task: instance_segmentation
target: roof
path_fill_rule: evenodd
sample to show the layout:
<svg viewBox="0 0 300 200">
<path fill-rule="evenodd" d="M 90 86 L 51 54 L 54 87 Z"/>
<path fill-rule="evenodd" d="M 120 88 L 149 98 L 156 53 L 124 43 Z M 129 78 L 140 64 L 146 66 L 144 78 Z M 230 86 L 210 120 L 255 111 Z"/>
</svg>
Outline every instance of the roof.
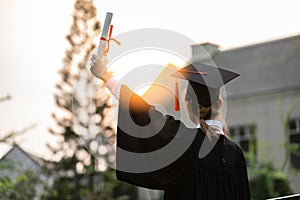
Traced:
<svg viewBox="0 0 300 200">
<path fill-rule="evenodd" d="M 15 152 L 19 152 L 24 156 L 31 160 L 33 164 L 34 163 L 37 166 L 41 167 L 44 161 L 43 160 L 43 159 L 33 155 L 29 153 L 24 151 L 21 147 L 16 144 L 14 144 L 12 148 L 0 159 L 0 162 L 4 160 L 10 159 L 11 157 L 15 157 Z"/>
<path fill-rule="evenodd" d="M 226 88 L 227 96 L 235 97 L 243 95 L 262 94 L 290 89 L 291 90 L 300 89 L 300 80 L 299 76 L 300 72 L 300 35 L 293 36 L 251 45 L 225 50 L 216 51 L 214 55 L 211 55 L 217 66 L 237 72 L 242 75 L 227 86 Z"/>
</svg>

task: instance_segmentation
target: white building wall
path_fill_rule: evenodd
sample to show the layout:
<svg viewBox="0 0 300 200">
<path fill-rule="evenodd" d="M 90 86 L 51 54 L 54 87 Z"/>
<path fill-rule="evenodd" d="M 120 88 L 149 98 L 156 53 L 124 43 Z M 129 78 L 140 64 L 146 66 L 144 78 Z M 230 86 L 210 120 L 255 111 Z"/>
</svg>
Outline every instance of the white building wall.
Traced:
<svg viewBox="0 0 300 200">
<path fill-rule="evenodd" d="M 286 113 L 295 100 L 299 102 L 291 114 L 291 117 L 300 116 L 300 94 L 298 90 L 288 91 L 276 92 L 272 94 L 262 95 L 256 95 L 228 100 L 227 105 L 227 110 L 226 121 L 229 126 L 252 124 L 252 123 L 256 125 L 257 151 L 258 161 L 268 161 L 274 164 L 275 168 L 280 168 L 283 162 L 284 156 L 284 150 L 283 143 L 284 139 L 283 130 L 283 125 L 280 118 L 281 112 Z M 295 193 L 300 193 L 300 173 L 296 174 L 292 174 L 288 167 L 287 173 L 290 174 L 291 186 Z"/>
</svg>

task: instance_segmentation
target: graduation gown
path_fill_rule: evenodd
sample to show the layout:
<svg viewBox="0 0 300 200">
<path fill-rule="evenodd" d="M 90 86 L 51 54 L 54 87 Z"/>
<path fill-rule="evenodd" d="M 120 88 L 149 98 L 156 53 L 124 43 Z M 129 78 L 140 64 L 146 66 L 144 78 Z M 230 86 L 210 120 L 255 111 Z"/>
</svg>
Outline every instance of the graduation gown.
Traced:
<svg viewBox="0 0 300 200">
<path fill-rule="evenodd" d="M 153 189 L 164 190 L 164 199 L 167 200 L 218 200 L 246 200 L 250 199 L 250 195 L 245 158 L 240 148 L 233 142 L 225 136 L 221 135 L 216 139 L 215 144 L 209 153 L 204 158 L 199 158 L 199 153 L 205 137 L 205 133 L 199 128 L 188 128 L 180 121 L 168 115 L 163 115 L 140 97 L 132 92 L 128 87 L 122 86 L 120 91 L 117 137 L 117 168 L 116 175 L 119 180 L 138 186 Z M 137 126 L 131 125 L 133 121 Z M 151 135 L 153 131 L 155 134 Z"/>
</svg>

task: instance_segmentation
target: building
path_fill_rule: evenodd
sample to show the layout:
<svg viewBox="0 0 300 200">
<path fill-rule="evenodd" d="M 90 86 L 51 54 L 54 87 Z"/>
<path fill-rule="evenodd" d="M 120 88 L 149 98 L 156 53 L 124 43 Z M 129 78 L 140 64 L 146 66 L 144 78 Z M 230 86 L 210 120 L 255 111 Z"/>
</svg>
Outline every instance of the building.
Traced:
<svg viewBox="0 0 300 200">
<path fill-rule="evenodd" d="M 300 153 L 300 35 L 294 36 L 241 47 L 223 50 L 217 45 L 209 43 L 192 45 L 192 60 L 198 60 L 240 73 L 240 77 L 228 84 L 226 88 L 227 105 L 228 111 L 227 110 L 226 120 L 233 136 L 245 151 L 249 150 L 250 144 L 254 144 L 257 160 L 270 161 L 277 168 L 281 167 L 285 158 L 285 149 L 283 145 L 285 141 L 283 119 L 287 118 L 287 141 L 289 146 L 298 144 L 298 152 Z M 288 163 L 285 171 L 290 172 L 294 168 L 300 170 L 300 156 L 290 152 L 287 156 Z M 289 178 L 293 189 L 295 193 L 300 193 L 300 173 L 295 174 L 291 174 Z"/>
<path fill-rule="evenodd" d="M 26 152 L 21 148 L 17 145 L 14 145 L 0 160 L 1 163 L 7 163 L 11 162 L 13 165 L 13 170 L 5 169 L 0 170 L 0 175 L 1 177 L 8 176 L 12 179 L 16 179 L 20 174 L 25 172 L 28 170 L 38 173 L 41 171 L 41 159 Z"/>
<path fill-rule="evenodd" d="M 40 181 L 42 181 L 35 185 L 30 186 L 28 187 L 33 187 L 35 192 L 35 198 L 33 199 L 41 199 L 41 198 L 44 193 L 45 187 L 43 186 L 50 186 L 48 185 L 51 181 L 51 178 L 44 175 L 42 170 L 45 165 L 46 161 L 29 153 L 25 151 L 19 146 L 15 144 L 12 147 L 0 160 L 0 165 L 2 166 L 0 169 L 0 177 L 5 178 L 3 177 L 7 177 L 11 180 L 15 180 L 22 175 L 27 172 L 33 173 L 35 178 L 36 178 Z"/>
</svg>

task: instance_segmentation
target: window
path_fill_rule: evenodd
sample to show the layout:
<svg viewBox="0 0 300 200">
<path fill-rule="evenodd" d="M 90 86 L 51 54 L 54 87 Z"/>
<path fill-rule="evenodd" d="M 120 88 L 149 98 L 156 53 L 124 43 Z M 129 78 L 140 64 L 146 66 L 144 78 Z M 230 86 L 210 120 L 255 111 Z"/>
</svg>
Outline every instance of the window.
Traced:
<svg viewBox="0 0 300 200">
<path fill-rule="evenodd" d="M 256 144 L 256 125 L 252 124 L 248 124 L 246 125 L 242 125 L 229 127 L 230 138 L 238 144 L 242 148 L 245 153 L 251 153 L 254 155 L 256 155 L 257 151 Z"/>
<path fill-rule="evenodd" d="M 289 120 L 289 127 L 291 152 L 290 157 L 291 165 L 295 168 L 300 169 L 300 117 L 298 118 L 296 118 Z"/>
</svg>

